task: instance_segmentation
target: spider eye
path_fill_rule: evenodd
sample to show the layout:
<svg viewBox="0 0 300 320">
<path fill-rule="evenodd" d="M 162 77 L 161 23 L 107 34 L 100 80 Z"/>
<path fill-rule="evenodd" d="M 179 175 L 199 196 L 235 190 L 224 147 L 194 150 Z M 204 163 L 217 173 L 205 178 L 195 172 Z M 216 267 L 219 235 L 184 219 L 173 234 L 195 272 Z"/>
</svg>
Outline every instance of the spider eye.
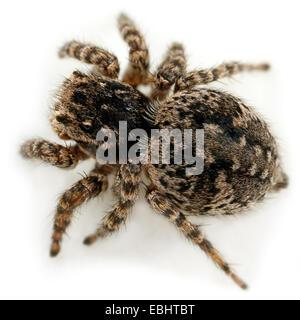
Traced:
<svg viewBox="0 0 300 320">
<path fill-rule="evenodd" d="M 63 115 L 58 115 L 60 116 L 56 116 L 57 123 L 58 122 L 64 124 L 69 124 L 73 121 L 68 117 Z"/>
<path fill-rule="evenodd" d="M 81 129 L 86 132 L 90 132 L 93 131 L 93 125 L 91 121 L 86 121 L 82 123 L 81 122 L 80 127 Z"/>
</svg>

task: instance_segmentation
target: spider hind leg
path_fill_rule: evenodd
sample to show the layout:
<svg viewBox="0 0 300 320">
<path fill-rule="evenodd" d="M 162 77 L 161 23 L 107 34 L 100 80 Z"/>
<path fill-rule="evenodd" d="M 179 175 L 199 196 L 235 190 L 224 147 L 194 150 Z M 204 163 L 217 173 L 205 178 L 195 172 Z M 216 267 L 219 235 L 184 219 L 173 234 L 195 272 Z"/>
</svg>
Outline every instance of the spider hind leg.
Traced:
<svg viewBox="0 0 300 320">
<path fill-rule="evenodd" d="M 146 196 L 148 201 L 155 211 L 161 214 L 167 218 L 171 222 L 190 240 L 204 251 L 215 263 L 217 265 L 242 289 L 247 289 L 247 284 L 240 278 L 235 274 L 227 262 L 224 261 L 224 260 L 218 252 L 213 246 L 205 237 L 199 228 L 199 227 L 193 224 L 173 205 L 169 203 L 168 199 L 161 194 L 155 190 L 149 191 Z"/>
</svg>

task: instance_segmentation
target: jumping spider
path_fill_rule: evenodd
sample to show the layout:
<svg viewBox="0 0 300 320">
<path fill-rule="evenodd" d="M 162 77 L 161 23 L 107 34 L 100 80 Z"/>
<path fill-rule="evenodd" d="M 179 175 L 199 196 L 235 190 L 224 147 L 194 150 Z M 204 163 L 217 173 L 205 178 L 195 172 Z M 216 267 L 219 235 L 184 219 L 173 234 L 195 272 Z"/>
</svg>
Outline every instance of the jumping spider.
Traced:
<svg viewBox="0 0 300 320">
<path fill-rule="evenodd" d="M 179 43 L 172 43 L 163 62 L 154 74 L 149 73 L 149 54 L 144 38 L 127 16 L 121 15 L 118 20 L 120 32 L 130 48 L 130 64 L 122 80 L 118 80 L 119 64 L 116 57 L 102 48 L 73 41 L 65 44 L 59 53 L 60 57 L 72 57 L 93 65 L 91 72 L 86 74 L 76 71 L 65 81 L 59 93 L 55 108 L 50 118 L 51 126 L 61 139 L 74 140 L 77 144 L 67 147 L 40 139 L 27 141 L 21 148 L 22 156 L 29 158 L 37 158 L 60 168 L 75 167 L 78 161 L 96 157 L 96 150 L 100 143 L 96 139 L 97 132 L 103 127 L 112 129 L 117 135 L 119 121 L 127 121 L 130 128 L 142 128 L 148 131 L 154 128 L 205 129 L 205 159 L 204 172 L 200 175 L 186 176 L 185 171 L 187 164 L 134 164 L 96 165 L 89 175 L 76 183 L 60 197 L 56 212 L 52 239 L 51 256 L 56 256 L 59 252 L 63 235 L 70 223 L 75 209 L 86 201 L 103 193 L 108 187 L 108 174 L 114 174 L 115 179 L 113 190 L 118 199 L 112 210 L 106 215 L 97 231 L 85 239 L 84 244 L 89 245 L 115 231 L 124 223 L 137 198 L 140 184 L 140 177 L 143 172 L 148 179 L 146 199 L 153 208 L 171 222 L 189 239 L 198 246 L 229 276 L 244 290 L 247 286 L 232 270 L 205 236 L 199 227 L 188 220 L 186 215 L 233 215 L 262 200 L 270 190 L 278 190 L 287 186 L 287 178 L 280 166 L 277 145 L 266 124 L 254 110 L 232 95 L 216 90 L 205 88 L 194 88 L 238 73 L 242 71 L 266 70 L 270 67 L 266 64 L 251 65 L 234 62 L 221 64 L 217 67 L 187 73 L 183 46 Z M 142 84 L 149 84 L 153 89 L 148 98 L 136 88 Z M 169 97 L 169 91 L 174 85 L 174 94 Z"/>
</svg>

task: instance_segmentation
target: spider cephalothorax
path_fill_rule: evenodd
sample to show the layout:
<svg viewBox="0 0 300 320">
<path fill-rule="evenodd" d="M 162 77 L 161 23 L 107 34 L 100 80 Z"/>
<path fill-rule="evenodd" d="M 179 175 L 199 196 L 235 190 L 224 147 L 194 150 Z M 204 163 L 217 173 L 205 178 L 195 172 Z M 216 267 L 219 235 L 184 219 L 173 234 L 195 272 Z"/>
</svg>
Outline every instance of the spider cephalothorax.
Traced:
<svg viewBox="0 0 300 320">
<path fill-rule="evenodd" d="M 141 173 L 144 172 L 148 180 L 147 185 L 146 199 L 155 210 L 170 220 L 185 236 L 196 244 L 242 288 L 246 288 L 246 284 L 234 274 L 229 266 L 203 234 L 199 226 L 192 224 L 187 218 L 187 214 L 200 215 L 236 214 L 262 200 L 269 191 L 281 189 L 287 185 L 287 177 L 281 169 L 276 142 L 263 119 L 250 107 L 231 95 L 220 91 L 205 88 L 195 89 L 194 86 L 206 84 L 242 71 L 259 70 L 268 70 L 267 64 L 253 65 L 234 62 L 226 63 L 214 68 L 186 73 L 186 62 L 182 45 L 177 42 L 171 45 L 165 59 L 154 74 L 149 73 L 149 57 L 145 41 L 131 20 L 122 14 L 119 19 L 119 27 L 124 39 L 130 46 L 130 65 L 121 81 L 117 79 L 119 72 L 119 65 L 116 57 L 103 49 L 74 41 L 66 44 L 60 51 L 60 57 L 71 56 L 94 66 L 90 73 L 86 74 L 76 71 L 64 83 L 59 93 L 55 108 L 50 117 L 51 126 L 60 138 L 72 140 L 77 143 L 67 148 L 41 139 L 28 141 L 22 147 L 21 151 L 24 157 L 37 158 L 61 168 L 74 167 L 79 161 L 92 157 L 96 158 L 96 165 L 89 175 L 78 182 L 60 197 L 55 218 L 51 255 L 56 256 L 59 252 L 63 235 L 71 221 L 75 209 L 84 202 L 104 192 L 108 186 L 107 175 L 114 174 L 115 182 L 112 188 L 118 200 L 113 208 L 104 218 L 101 225 L 94 234 L 86 238 L 84 243 L 89 244 L 117 230 L 126 219 L 137 198 Z M 185 170 L 189 165 L 185 162 L 178 164 L 153 163 L 125 164 L 121 163 L 101 165 L 97 160 L 96 153 L 99 142 L 96 138 L 98 132 L 103 128 L 111 129 L 118 136 L 120 121 L 127 121 L 128 130 L 140 128 L 148 133 L 153 129 L 178 129 L 182 132 L 186 129 L 204 129 L 204 169 L 201 175 L 187 175 Z M 152 92 L 148 98 L 136 89 L 139 84 L 152 84 Z M 175 93 L 169 97 L 169 91 L 173 85 Z"/>
<path fill-rule="evenodd" d="M 58 102 L 56 103 L 55 110 L 53 117 L 57 126 L 60 125 L 61 129 L 73 140 L 85 142 L 96 143 L 95 137 L 101 128 L 110 128 L 118 135 L 119 121 L 127 121 L 128 126 L 128 130 L 136 128 L 145 128 L 147 125 L 145 118 L 146 113 L 150 105 L 150 100 L 138 91 L 127 84 L 117 80 L 99 76 L 94 74 L 86 75 L 77 71 L 76 70 L 64 84 L 58 96 Z"/>
</svg>

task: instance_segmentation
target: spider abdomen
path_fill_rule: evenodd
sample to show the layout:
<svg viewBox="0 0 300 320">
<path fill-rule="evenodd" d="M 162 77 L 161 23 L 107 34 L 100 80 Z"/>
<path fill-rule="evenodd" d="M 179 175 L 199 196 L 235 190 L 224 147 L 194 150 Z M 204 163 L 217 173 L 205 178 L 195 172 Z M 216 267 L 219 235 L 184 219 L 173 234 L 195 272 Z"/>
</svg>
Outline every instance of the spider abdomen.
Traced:
<svg viewBox="0 0 300 320">
<path fill-rule="evenodd" d="M 247 106 L 240 100 L 229 94 L 214 90 L 203 89 L 188 91 L 182 91 L 169 98 L 159 109 L 155 120 L 157 128 L 178 128 L 182 131 L 186 129 L 204 129 L 204 172 L 199 175 L 186 176 L 186 170 L 188 166 L 184 161 L 182 165 L 168 164 L 149 165 L 148 172 L 153 184 L 163 192 L 178 207 L 193 214 L 231 214 L 236 213 L 264 198 L 267 192 L 279 181 L 281 173 L 276 143 L 268 128 L 267 124 L 259 117 L 253 109 Z"/>
</svg>

